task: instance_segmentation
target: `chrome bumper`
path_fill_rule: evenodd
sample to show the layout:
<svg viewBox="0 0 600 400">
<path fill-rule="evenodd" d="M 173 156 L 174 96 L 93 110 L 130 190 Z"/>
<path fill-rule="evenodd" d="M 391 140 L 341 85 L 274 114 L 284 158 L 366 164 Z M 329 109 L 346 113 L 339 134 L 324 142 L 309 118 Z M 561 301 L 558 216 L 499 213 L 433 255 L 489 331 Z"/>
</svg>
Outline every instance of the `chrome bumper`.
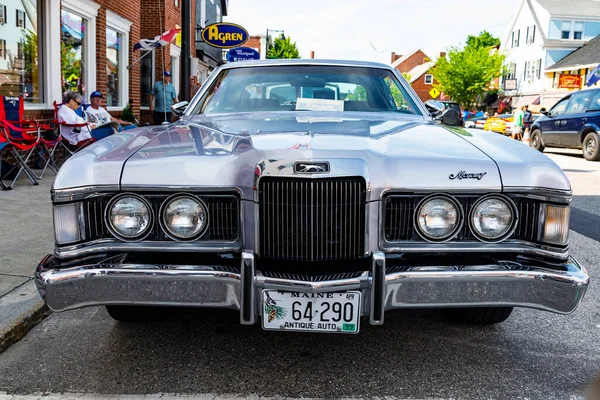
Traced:
<svg viewBox="0 0 600 400">
<path fill-rule="evenodd" d="M 427 308 L 494 306 L 521 306 L 565 314 L 573 312 L 584 296 L 589 280 L 588 272 L 571 257 L 564 265 L 562 271 L 511 262 L 489 265 L 455 267 L 412 266 L 398 272 L 386 272 L 386 256 L 379 251 L 372 256 L 371 270 L 351 276 L 332 276 L 331 280 L 303 280 L 299 277 L 285 276 L 278 278 L 269 277 L 255 270 L 253 253 L 243 253 L 240 269 L 233 272 L 219 266 L 202 265 L 186 266 L 172 266 L 140 264 L 95 264 L 63 269 L 46 269 L 52 256 L 47 256 L 36 269 L 36 283 L 42 297 L 53 311 L 61 311 L 95 305 L 117 304 L 128 305 L 156 305 L 227 308 L 240 311 L 240 319 L 242 324 L 253 324 L 261 313 L 261 290 L 274 289 L 302 292 L 319 292 L 359 290 L 363 293 L 362 315 L 369 316 L 371 324 L 383 324 L 385 310 L 401 308 Z"/>
</svg>

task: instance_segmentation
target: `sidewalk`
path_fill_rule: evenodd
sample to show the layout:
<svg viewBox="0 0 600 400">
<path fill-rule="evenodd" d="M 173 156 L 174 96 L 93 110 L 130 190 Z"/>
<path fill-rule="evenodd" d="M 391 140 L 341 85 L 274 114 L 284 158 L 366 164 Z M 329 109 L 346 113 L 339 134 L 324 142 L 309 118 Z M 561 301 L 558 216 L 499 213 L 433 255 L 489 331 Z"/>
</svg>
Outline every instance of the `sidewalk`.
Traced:
<svg viewBox="0 0 600 400">
<path fill-rule="evenodd" d="M 46 315 L 47 310 L 38 293 L 32 277 L 36 266 L 43 257 L 53 251 L 54 241 L 50 189 L 55 175 L 48 170 L 38 186 L 32 186 L 23 173 L 12 191 L 0 191 L 0 353 L 24 336 L 30 328 Z"/>
</svg>

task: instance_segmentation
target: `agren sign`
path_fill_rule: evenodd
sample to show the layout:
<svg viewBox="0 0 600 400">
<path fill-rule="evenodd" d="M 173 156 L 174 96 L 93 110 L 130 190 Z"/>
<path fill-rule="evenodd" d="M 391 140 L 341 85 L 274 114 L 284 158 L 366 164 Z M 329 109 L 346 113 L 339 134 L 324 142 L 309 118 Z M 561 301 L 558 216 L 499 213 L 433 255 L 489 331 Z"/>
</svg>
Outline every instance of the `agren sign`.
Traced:
<svg viewBox="0 0 600 400">
<path fill-rule="evenodd" d="M 212 24 L 203 29 L 201 35 L 204 42 L 213 47 L 222 48 L 231 48 L 240 46 L 248 40 L 249 36 L 248 32 L 242 27 L 236 24 L 221 22 L 223 23 L 218 23 Z"/>
</svg>

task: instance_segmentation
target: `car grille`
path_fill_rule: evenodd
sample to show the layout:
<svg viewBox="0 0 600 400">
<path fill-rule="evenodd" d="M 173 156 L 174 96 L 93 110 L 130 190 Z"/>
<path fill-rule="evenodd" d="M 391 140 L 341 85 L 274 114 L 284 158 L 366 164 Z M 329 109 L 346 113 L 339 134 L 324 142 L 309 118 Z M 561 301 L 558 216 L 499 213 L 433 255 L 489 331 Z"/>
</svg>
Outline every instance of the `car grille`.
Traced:
<svg viewBox="0 0 600 400">
<path fill-rule="evenodd" d="M 414 227 L 414 220 L 415 210 L 420 201 L 427 196 L 421 195 L 389 195 L 383 200 L 384 206 L 384 237 L 386 241 L 391 242 L 411 241 L 420 242 L 426 241 L 419 236 Z M 538 242 L 538 233 L 540 202 L 517 196 L 509 196 L 517 206 L 519 218 L 515 231 L 509 238 L 534 242 Z M 471 232 L 467 219 L 473 205 L 481 198 L 476 196 L 454 196 L 462 206 L 465 213 L 465 222 L 455 241 L 479 241 Z"/>
<path fill-rule="evenodd" d="M 365 213 L 366 183 L 362 177 L 313 179 L 301 178 L 279 178 L 265 177 L 260 180 L 259 188 L 260 220 L 260 256 L 265 258 L 304 261 L 346 260 L 364 257 L 365 251 Z"/>
<path fill-rule="evenodd" d="M 237 241 L 240 235 L 239 228 L 240 215 L 238 198 L 233 195 L 197 195 L 207 206 L 209 218 L 209 224 L 206 233 L 197 241 L 217 241 L 230 242 Z M 86 218 L 86 239 L 91 240 L 113 237 L 107 228 L 104 217 L 106 208 L 113 196 L 106 196 L 89 199 L 84 202 L 84 211 Z M 159 223 L 159 211 L 163 201 L 174 193 L 160 194 L 142 194 L 143 197 L 149 201 L 153 209 L 154 225 L 150 234 L 145 240 L 162 241 L 173 241 L 162 230 Z"/>
</svg>

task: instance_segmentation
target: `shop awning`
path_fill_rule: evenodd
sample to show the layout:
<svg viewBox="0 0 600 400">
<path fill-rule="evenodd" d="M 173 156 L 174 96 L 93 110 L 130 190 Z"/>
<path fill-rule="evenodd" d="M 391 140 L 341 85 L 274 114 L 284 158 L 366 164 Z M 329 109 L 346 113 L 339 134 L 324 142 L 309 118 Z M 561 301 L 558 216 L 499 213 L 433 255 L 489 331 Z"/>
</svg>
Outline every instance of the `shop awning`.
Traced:
<svg viewBox="0 0 600 400">
<path fill-rule="evenodd" d="M 540 95 L 530 95 L 526 96 L 523 96 L 518 99 L 516 103 L 513 107 L 519 107 L 527 105 L 539 105 L 540 103 Z"/>
</svg>

